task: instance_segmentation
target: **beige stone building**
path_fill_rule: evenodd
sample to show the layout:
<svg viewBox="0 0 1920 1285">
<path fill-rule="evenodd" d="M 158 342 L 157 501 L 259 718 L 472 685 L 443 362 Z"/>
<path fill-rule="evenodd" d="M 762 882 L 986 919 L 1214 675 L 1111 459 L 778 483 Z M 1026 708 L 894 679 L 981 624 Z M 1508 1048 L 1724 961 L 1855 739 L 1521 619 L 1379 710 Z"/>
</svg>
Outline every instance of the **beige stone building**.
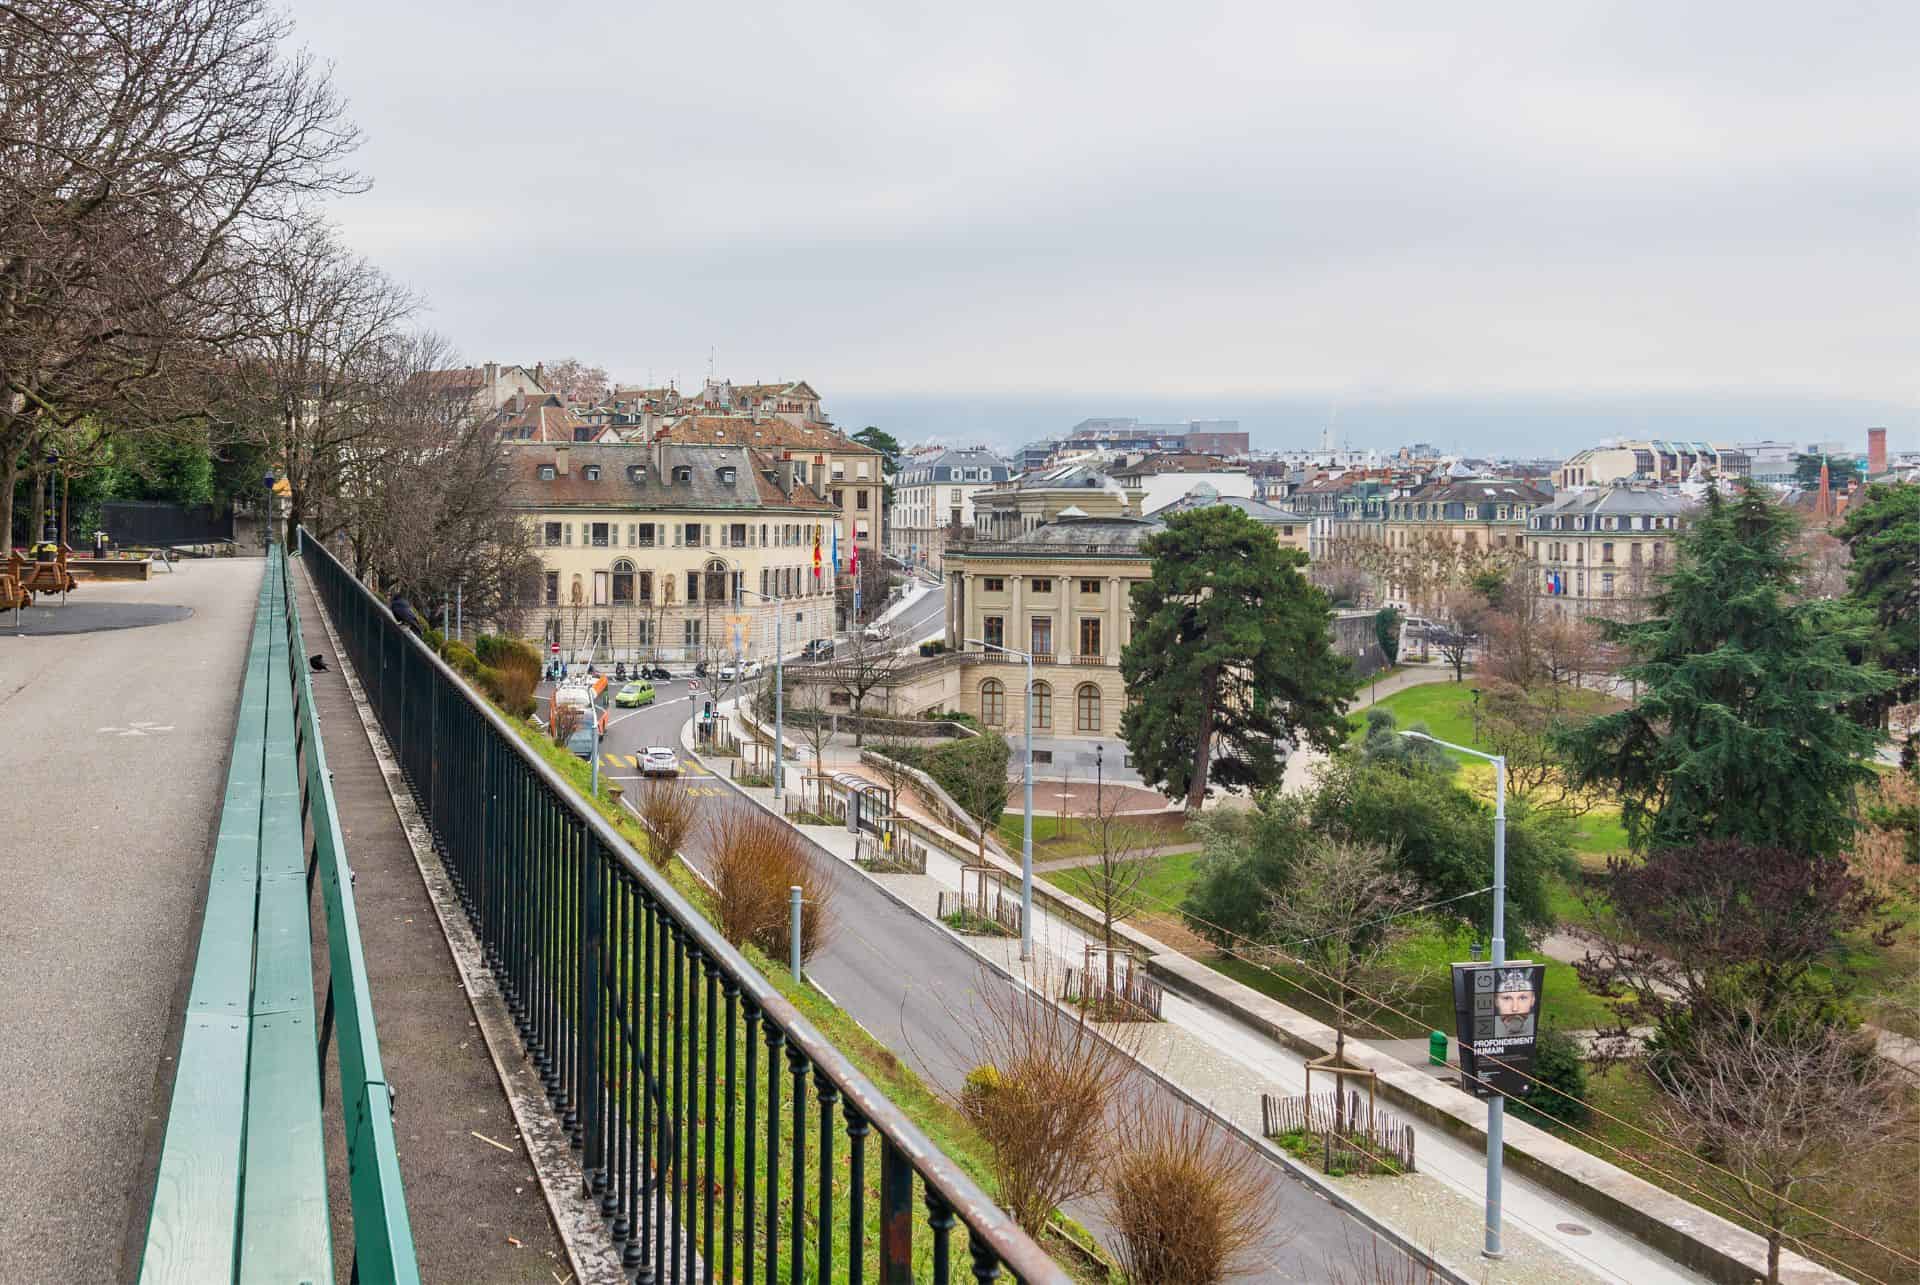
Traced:
<svg viewBox="0 0 1920 1285">
<path fill-rule="evenodd" d="M 1419 611 L 1430 609 L 1439 590 L 1462 581 L 1479 563 L 1503 560 L 1517 561 L 1524 557 L 1529 514 L 1550 501 L 1550 496 L 1527 483 L 1497 478 L 1460 477 L 1436 482 L 1386 502 L 1375 575 L 1382 602 Z"/>
<path fill-rule="evenodd" d="M 531 528 L 543 570 L 523 613 L 522 633 L 545 649 L 557 643 L 568 660 L 685 662 L 731 654 L 736 623 L 748 657 L 772 658 L 777 611 L 786 652 L 835 632 L 831 566 L 813 574 L 815 541 L 824 552 L 835 508 L 799 477 L 793 463 L 738 444 L 681 445 L 657 442 L 649 446 L 524 444 L 506 448 L 514 479 L 514 510 Z M 736 593 L 741 588 L 767 595 L 776 601 Z"/>
<path fill-rule="evenodd" d="M 1116 741 L 1126 696 L 1119 668 L 1121 652 L 1131 636 L 1131 589 L 1152 572 L 1140 542 L 1162 526 L 1158 521 L 1128 516 L 1097 517 L 1068 515 L 1003 539 L 981 536 L 947 550 L 948 646 L 959 654 L 957 702 L 961 710 L 1007 732 L 1025 732 L 1025 663 L 976 645 L 972 640 L 1034 653 L 1036 759 L 1049 764 L 1063 741 Z M 1107 750 L 1118 768 L 1124 751 Z"/>
<path fill-rule="evenodd" d="M 1699 477 L 1745 477 L 1751 473 L 1751 456 L 1742 448 L 1698 441 L 1640 440 L 1611 442 L 1574 453 L 1554 474 L 1556 492 L 1629 480 L 1673 484 Z"/>
<path fill-rule="evenodd" d="M 1692 501 L 1677 493 L 1624 482 L 1565 494 L 1531 512 L 1528 524 L 1528 556 L 1537 568 L 1536 588 L 1556 614 L 1584 617 L 1634 615 L 1653 591 L 1656 578 L 1671 566 L 1678 537 L 1693 507 Z"/>
</svg>

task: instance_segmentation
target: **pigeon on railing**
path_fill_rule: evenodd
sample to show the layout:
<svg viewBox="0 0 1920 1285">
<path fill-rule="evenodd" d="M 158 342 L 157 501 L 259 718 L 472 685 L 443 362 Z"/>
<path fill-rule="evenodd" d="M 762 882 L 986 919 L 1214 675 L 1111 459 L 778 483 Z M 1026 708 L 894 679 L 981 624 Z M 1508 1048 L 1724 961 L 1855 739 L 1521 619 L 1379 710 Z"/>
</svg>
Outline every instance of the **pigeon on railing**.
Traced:
<svg viewBox="0 0 1920 1285">
<path fill-rule="evenodd" d="M 328 668 L 322 654 L 315 654 L 309 657 L 309 663 L 311 671 L 316 672 L 328 672 Z"/>
</svg>

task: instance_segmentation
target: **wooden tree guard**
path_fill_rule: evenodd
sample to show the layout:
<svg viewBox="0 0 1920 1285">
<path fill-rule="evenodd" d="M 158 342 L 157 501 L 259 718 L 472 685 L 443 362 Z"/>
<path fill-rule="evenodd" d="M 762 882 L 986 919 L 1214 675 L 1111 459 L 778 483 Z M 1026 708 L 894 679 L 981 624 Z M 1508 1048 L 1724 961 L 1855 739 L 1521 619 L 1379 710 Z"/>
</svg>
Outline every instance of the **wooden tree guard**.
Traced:
<svg viewBox="0 0 1920 1285">
<path fill-rule="evenodd" d="M 1363 1078 L 1367 1084 L 1368 1129 L 1372 1127 L 1375 1111 L 1378 1074 L 1373 1070 L 1342 1065 L 1336 1061 L 1334 1055 L 1329 1054 L 1307 1060 L 1304 1067 L 1306 1096 L 1310 1099 L 1312 1095 L 1312 1075 L 1317 1070 L 1332 1076 L 1334 1080 L 1334 1092 L 1337 1100 L 1344 1091 L 1344 1079 L 1356 1077 Z"/>
</svg>

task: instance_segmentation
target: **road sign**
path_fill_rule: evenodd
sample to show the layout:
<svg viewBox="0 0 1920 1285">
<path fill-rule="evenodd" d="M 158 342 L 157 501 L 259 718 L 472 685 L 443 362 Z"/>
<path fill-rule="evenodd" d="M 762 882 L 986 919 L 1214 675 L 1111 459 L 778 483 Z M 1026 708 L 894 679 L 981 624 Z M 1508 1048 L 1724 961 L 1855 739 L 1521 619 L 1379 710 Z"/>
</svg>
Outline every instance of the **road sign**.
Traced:
<svg viewBox="0 0 1920 1285">
<path fill-rule="evenodd" d="M 1483 1098 L 1495 1095 L 1527 1097 L 1531 1087 L 1530 1074 L 1536 1046 L 1545 967 L 1524 960 L 1495 964 L 1484 962 L 1456 963 L 1451 967 L 1463 1086 Z"/>
<path fill-rule="evenodd" d="M 559 644 L 556 642 L 551 644 L 550 645 L 550 654 L 554 656 L 559 656 L 561 648 Z"/>
</svg>

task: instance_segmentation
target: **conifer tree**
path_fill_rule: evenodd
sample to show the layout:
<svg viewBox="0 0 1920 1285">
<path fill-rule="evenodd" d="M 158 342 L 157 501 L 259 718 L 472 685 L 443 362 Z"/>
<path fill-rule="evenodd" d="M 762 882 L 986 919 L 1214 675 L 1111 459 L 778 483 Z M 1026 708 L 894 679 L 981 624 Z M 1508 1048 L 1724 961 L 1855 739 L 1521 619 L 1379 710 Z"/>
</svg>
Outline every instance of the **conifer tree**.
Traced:
<svg viewBox="0 0 1920 1285">
<path fill-rule="evenodd" d="M 1621 675 L 1640 684 L 1637 704 L 1556 734 L 1579 783 L 1618 792 L 1629 838 L 1638 849 L 1682 846 L 1713 838 L 1737 838 L 1807 853 L 1830 854 L 1841 849 L 1854 831 L 1854 788 L 1874 777 L 1868 762 L 1878 734 L 1848 718 L 1844 706 L 1884 691 L 1891 681 L 1883 669 L 1855 661 L 1869 637 L 1858 609 L 1830 601 L 1795 601 L 1796 560 L 1788 553 L 1794 519 L 1751 486 L 1731 501 L 1713 492 L 1681 542 L 1677 564 L 1655 599 L 1651 619 L 1608 629 L 1633 658 Z"/>
</svg>

